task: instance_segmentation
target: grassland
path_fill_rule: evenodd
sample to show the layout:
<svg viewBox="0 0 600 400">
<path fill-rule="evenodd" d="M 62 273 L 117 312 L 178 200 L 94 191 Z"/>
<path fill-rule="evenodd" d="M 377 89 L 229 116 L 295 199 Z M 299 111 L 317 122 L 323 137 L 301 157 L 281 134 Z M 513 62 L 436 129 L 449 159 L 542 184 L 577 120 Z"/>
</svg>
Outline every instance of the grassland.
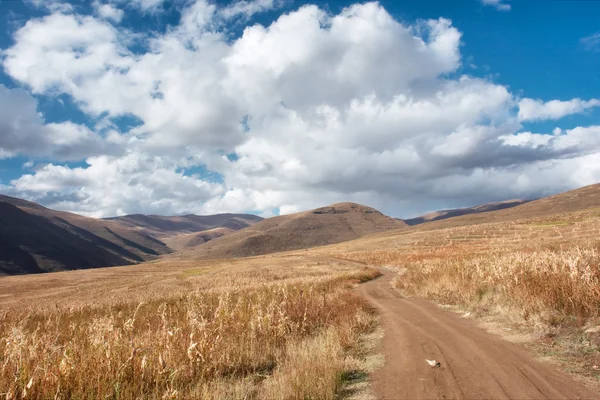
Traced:
<svg viewBox="0 0 600 400">
<path fill-rule="evenodd" d="M 481 213 L 477 217 L 477 225 L 451 226 L 463 222 L 447 220 L 381 233 L 330 246 L 241 259 L 199 261 L 176 255 L 154 262 L 125 267 L 75 271 L 33 276 L 16 276 L 0 278 L 0 398 L 129 398 L 334 399 L 346 394 L 350 378 L 365 375 L 363 337 L 376 328 L 375 317 L 365 302 L 353 292 L 351 284 L 378 276 L 377 266 L 399 271 L 394 284 L 404 295 L 428 298 L 478 318 L 498 324 L 545 355 L 550 355 L 572 371 L 598 380 L 600 365 L 600 209 L 523 219 L 480 223 Z"/>
<path fill-rule="evenodd" d="M 567 369 L 598 379 L 600 362 L 600 212 L 596 210 L 559 214 L 554 216 L 442 229 L 420 231 L 419 227 L 386 235 L 373 236 L 362 241 L 342 244 L 330 250 L 338 258 L 360 262 L 370 266 L 385 266 L 400 270 L 394 285 L 405 295 L 432 299 L 443 305 L 452 305 L 465 312 L 502 326 L 505 331 L 536 348 L 540 352 L 562 361 Z"/>
<path fill-rule="evenodd" d="M 132 267 L 73 272 L 31 277 L 10 277 L 0 280 L 3 296 L 0 314 L 0 395 L 5 399 L 30 398 L 227 398 L 332 399 L 342 390 L 345 380 L 360 368 L 360 350 L 356 345 L 360 337 L 374 329 L 374 317 L 366 304 L 351 291 L 351 284 L 378 275 L 377 271 L 346 263 L 316 261 L 306 257 L 289 257 L 205 263 L 180 262 L 146 264 Z"/>
</svg>

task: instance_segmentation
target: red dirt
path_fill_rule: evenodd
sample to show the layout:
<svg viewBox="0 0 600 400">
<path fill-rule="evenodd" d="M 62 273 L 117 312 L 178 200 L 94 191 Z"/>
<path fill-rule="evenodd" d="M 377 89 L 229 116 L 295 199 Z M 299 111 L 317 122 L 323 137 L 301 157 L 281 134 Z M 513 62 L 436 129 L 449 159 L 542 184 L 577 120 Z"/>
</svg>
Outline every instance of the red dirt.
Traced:
<svg viewBox="0 0 600 400">
<path fill-rule="evenodd" d="M 385 365 L 373 374 L 373 387 L 378 399 L 438 399 L 459 398 L 482 399 L 553 399 L 600 398 L 599 394 L 586 387 L 567 374 L 557 370 L 555 366 L 535 360 L 535 356 L 523 349 L 477 327 L 474 321 L 464 319 L 425 300 L 401 298 L 400 294 L 390 286 L 394 273 L 386 272 L 383 277 L 361 285 L 356 289 L 380 312 L 384 335 L 382 351 L 385 357 Z M 435 360 L 441 363 L 440 367 L 431 367 L 425 359 Z"/>
</svg>

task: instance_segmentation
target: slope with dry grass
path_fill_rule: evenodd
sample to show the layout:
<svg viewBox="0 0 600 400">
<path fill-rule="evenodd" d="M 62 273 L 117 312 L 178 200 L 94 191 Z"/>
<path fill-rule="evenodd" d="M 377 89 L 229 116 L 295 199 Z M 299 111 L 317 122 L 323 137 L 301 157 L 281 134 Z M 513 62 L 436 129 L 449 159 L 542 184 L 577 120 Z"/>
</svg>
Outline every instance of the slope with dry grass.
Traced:
<svg viewBox="0 0 600 400">
<path fill-rule="evenodd" d="M 187 258 L 223 258 L 252 256 L 308 248 L 346 241 L 358 238 L 368 234 L 406 227 L 404 222 L 388 217 L 373 208 L 353 203 L 340 203 L 333 205 L 299 213 L 270 218 L 239 231 L 198 246 L 192 250 L 181 254 Z"/>
<path fill-rule="evenodd" d="M 453 209 L 441 210 L 433 212 L 417 217 L 403 220 L 408 224 L 412 226 L 428 222 L 441 220 L 455 217 L 465 215 L 485 213 L 515 207 L 526 203 L 530 200 L 513 199 L 515 200 L 509 200 L 498 202 L 494 202 L 472 207 Z"/>
<path fill-rule="evenodd" d="M 169 237 L 163 239 L 166 244 L 173 250 L 178 251 L 195 247 L 214 239 L 230 234 L 237 231 L 233 229 L 224 227 L 215 228 L 191 233 L 177 235 Z"/>
<path fill-rule="evenodd" d="M 187 234 L 221 228 L 227 229 L 233 231 L 242 229 L 262 220 L 259 216 L 248 214 L 231 214 L 197 215 L 167 216 L 134 214 L 110 218 L 106 218 L 105 220 L 117 222 L 121 225 L 143 231 L 153 236 L 161 239 L 171 237 L 182 234 Z"/>
<path fill-rule="evenodd" d="M 179 217 L 134 215 L 107 219 L 90 218 L 71 213 L 52 210 L 35 203 L 16 198 L 0 195 L 0 274 L 14 274 L 31 273 L 125 265 L 149 260 L 174 251 L 165 241 L 179 235 L 183 235 L 195 232 L 200 233 L 193 237 L 172 239 L 176 249 L 197 245 L 211 239 L 249 226 L 263 218 L 257 216 L 242 214 L 223 214 L 204 216 L 188 215 Z"/>
<path fill-rule="evenodd" d="M 103 221 L 68 213 L 51 210 L 23 200 L 0 196 L 0 240 L 2 244 L 0 251 L 0 274 L 36 273 L 69 269 L 90 268 L 130 264 L 154 258 L 159 255 L 170 252 L 169 248 L 162 242 L 141 232 L 136 232 L 109 221 Z"/>
<path fill-rule="evenodd" d="M 600 184 L 595 184 L 577 189 L 527 202 L 514 207 L 493 211 L 457 216 L 451 218 L 423 223 L 413 227 L 417 230 L 431 230 L 495 222 L 512 221 L 529 218 L 550 216 L 560 214 L 575 212 L 588 209 L 600 208 Z"/>
<path fill-rule="evenodd" d="M 433 299 L 442 304 L 458 306 L 475 316 L 484 317 L 522 334 L 520 339 L 536 346 L 537 350 L 567 362 L 567 368 L 597 379 L 600 360 L 600 210 L 592 209 L 543 217 L 521 219 L 513 221 L 481 224 L 428 231 L 398 231 L 336 246 L 327 250 L 340 258 L 361 262 L 371 266 L 385 266 L 400 270 L 395 286 L 405 295 Z"/>
</svg>

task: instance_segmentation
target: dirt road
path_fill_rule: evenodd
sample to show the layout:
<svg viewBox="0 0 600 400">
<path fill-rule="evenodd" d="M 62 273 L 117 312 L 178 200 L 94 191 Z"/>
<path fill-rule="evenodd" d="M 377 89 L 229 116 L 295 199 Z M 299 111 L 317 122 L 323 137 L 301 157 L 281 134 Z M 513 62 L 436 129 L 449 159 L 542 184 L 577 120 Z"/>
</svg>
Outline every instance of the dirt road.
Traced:
<svg viewBox="0 0 600 400">
<path fill-rule="evenodd" d="M 569 376 L 556 370 L 552 365 L 536 361 L 530 353 L 508 342 L 477 327 L 473 321 L 462 318 L 427 301 L 415 299 L 402 299 L 389 283 L 395 274 L 387 272 L 383 277 L 361 285 L 356 289 L 379 310 L 385 335 L 383 342 L 384 366 L 373 374 L 374 393 L 381 399 L 454 399 L 458 398 L 481 399 L 553 399 L 600 398 L 599 394 L 589 390 Z M 431 368 L 426 359 L 440 361 L 440 367 Z"/>
</svg>

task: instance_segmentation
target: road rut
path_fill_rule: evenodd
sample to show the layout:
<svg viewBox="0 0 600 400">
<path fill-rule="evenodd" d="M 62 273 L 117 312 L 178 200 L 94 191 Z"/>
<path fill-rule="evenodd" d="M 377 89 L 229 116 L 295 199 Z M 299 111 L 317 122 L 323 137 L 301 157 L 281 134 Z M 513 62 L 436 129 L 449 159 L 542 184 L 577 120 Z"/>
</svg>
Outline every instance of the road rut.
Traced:
<svg viewBox="0 0 600 400">
<path fill-rule="evenodd" d="M 386 364 L 372 375 L 374 393 L 381 399 L 575 399 L 600 399 L 600 395 L 589 389 L 552 365 L 536 361 L 533 355 L 521 348 L 477 327 L 474 321 L 462 318 L 425 300 L 417 299 L 404 299 L 390 285 L 395 274 L 385 271 L 384 276 L 361 285 L 357 289 L 380 313 L 384 336 L 382 348 Z M 425 360 L 436 359 L 442 365 L 432 368 Z"/>
</svg>

